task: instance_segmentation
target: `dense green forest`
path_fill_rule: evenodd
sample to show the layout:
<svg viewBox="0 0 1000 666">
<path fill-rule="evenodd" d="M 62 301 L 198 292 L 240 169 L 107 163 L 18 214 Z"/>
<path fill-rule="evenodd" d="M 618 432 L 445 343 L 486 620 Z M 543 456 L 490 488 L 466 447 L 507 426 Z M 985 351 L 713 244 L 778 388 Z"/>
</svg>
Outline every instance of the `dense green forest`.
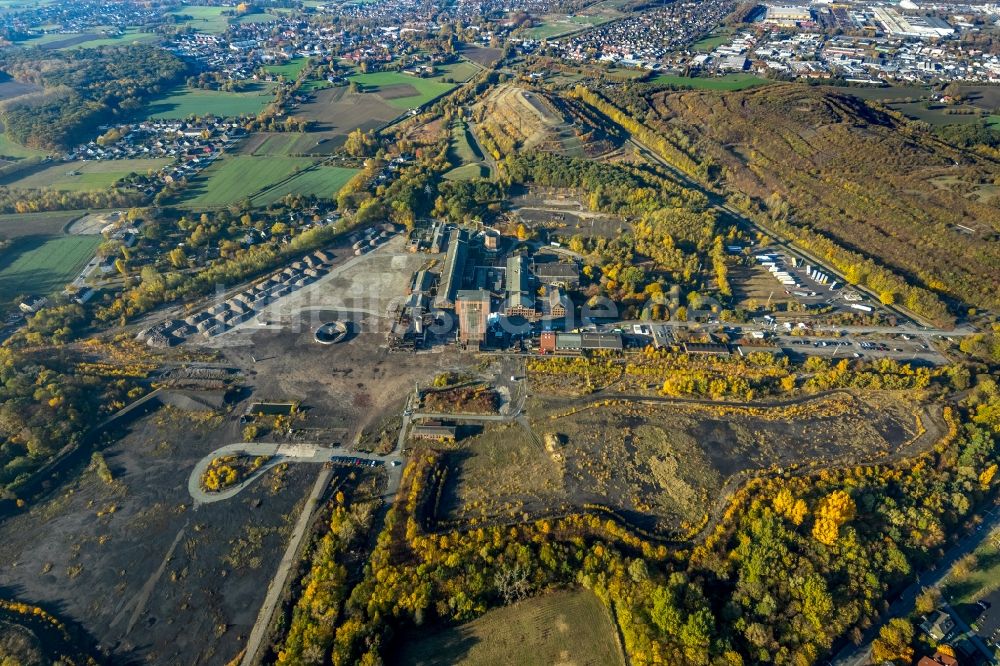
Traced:
<svg viewBox="0 0 1000 666">
<path fill-rule="evenodd" d="M 171 53 L 155 47 L 131 45 L 60 51 L 33 49 L 5 49 L 0 55 L 0 70 L 19 80 L 43 86 L 46 91 L 10 102 L 0 110 L 0 118 L 9 137 L 27 146 L 51 150 L 64 149 L 91 135 L 97 126 L 126 119 L 141 109 L 145 102 L 181 79 L 187 70 L 185 64 Z"/>
</svg>

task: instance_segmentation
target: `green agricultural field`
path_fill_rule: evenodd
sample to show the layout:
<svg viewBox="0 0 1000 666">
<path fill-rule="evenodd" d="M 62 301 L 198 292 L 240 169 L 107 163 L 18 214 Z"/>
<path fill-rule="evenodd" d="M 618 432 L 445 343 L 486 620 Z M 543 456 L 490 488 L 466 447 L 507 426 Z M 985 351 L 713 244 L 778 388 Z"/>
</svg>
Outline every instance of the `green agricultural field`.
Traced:
<svg viewBox="0 0 1000 666">
<path fill-rule="evenodd" d="M 676 75 L 659 75 L 651 79 L 651 83 L 676 86 L 702 90 L 735 91 L 770 83 L 770 81 L 751 74 L 741 73 L 735 73 L 717 77 L 687 77 Z"/>
<path fill-rule="evenodd" d="M 1000 129 L 1000 115 L 993 114 L 987 117 L 986 122 L 989 127 L 996 129 Z"/>
<path fill-rule="evenodd" d="M 90 48 L 105 46 L 129 45 L 134 43 L 145 44 L 154 42 L 158 40 L 159 36 L 153 33 L 142 32 L 136 28 L 128 28 L 122 35 L 115 37 L 104 37 L 74 44 L 71 46 L 62 47 L 63 49 Z"/>
<path fill-rule="evenodd" d="M 182 119 L 191 116 L 215 115 L 221 117 L 231 117 L 256 114 L 263 110 L 273 99 L 270 88 L 258 85 L 246 92 L 225 92 L 209 90 L 191 89 L 184 87 L 177 88 L 166 96 L 150 102 L 145 116 L 150 119 Z"/>
<path fill-rule="evenodd" d="M 350 168 L 326 166 L 322 166 L 306 171 L 252 199 L 253 205 L 266 205 L 281 200 L 285 195 L 292 194 L 329 199 L 334 199 L 341 188 L 360 170 Z"/>
<path fill-rule="evenodd" d="M 66 41 L 82 35 L 85 33 L 51 33 L 34 37 L 18 42 L 21 45 L 31 47 L 39 47 L 56 42 Z"/>
<path fill-rule="evenodd" d="M 59 211 L 21 214 L 0 214 L 0 239 L 12 240 L 28 236 L 56 236 L 62 234 L 70 223 L 86 214 L 86 211 Z"/>
<path fill-rule="evenodd" d="M 462 60 L 455 63 L 451 63 L 438 67 L 442 74 L 433 78 L 441 79 L 448 78 L 455 82 L 462 83 L 467 81 L 481 70 L 476 64 L 466 60 Z"/>
<path fill-rule="evenodd" d="M 586 28 L 603 24 L 614 18 L 610 16 L 590 16 L 576 15 L 574 16 L 546 16 L 540 24 L 527 29 L 524 34 L 529 38 L 540 40 L 554 38 Z"/>
<path fill-rule="evenodd" d="M 58 290 L 74 279 L 91 257 L 103 238 L 98 235 L 31 237 L 16 241 L 0 257 L 0 302 L 8 301 L 25 293 L 49 294 Z"/>
<path fill-rule="evenodd" d="M 246 155 L 261 156 L 273 156 L 286 157 L 292 155 L 295 151 L 295 147 L 300 139 L 309 135 L 305 133 L 294 132 L 265 134 L 261 133 L 253 135 L 242 143 L 240 153 Z"/>
<path fill-rule="evenodd" d="M 314 160 L 307 158 L 281 157 L 257 157 L 240 155 L 224 157 L 210 166 L 191 183 L 184 195 L 183 206 L 191 208 L 224 206 L 250 197 L 284 181 L 296 172 L 312 165 Z"/>
<path fill-rule="evenodd" d="M 151 170 L 157 170 L 170 163 L 171 159 L 130 159 L 126 160 L 116 160 L 58 163 L 54 163 L 39 170 L 29 169 L 26 174 L 8 181 L 2 181 L 3 185 L 15 189 L 36 189 L 49 188 L 59 190 L 78 192 L 104 190 L 109 188 L 118 180 L 132 173 L 145 173 Z"/>
<path fill-rule="evenodd" d="M 351 76 L 349 80 L 355 82 L 369 93 L 379 94 L 389 105 L 402 110 L 420 106 L 437 97 L 446 93 L 455 88 L 455 84 L 445 83 L 432 79 L 427 79 L 396 72 L 378 72 Z"/>
<path fill-rule="evenodd" d="M 224 10 L 232 10 L 232 8 L 205 6 L 183 6 L 169 12 L 176 16 L 185 16 L 192 17 L 178 24 L 183 27 L 189 27 L 202 32 L 221 33 L 227 29 L 229 17 L 222 14 Z"/>
<path fill-rule="evenodd" d="M 594 594 L 585 590 L 553 592 L 490 611 L 481 617 L 466 624 L 434 633 L 422 632 L 419 637 L 404 641 L 396 662 L 401 666 L 421 666 L 444 663 L 466 666 L 484 666 L 511 662 L 510 655 L 518 655 L 517 663 L 523 666 L 539 666 L 555 664 L 572 664 L 578 666 L 616 666 L 624 663 L 615 628 L 608 611 Z"/>
<path fill-rule="evenodd" d="M 297 57 L 281 65 L 269 65 L 264 68 L 273 75 L 280 75 L 289 80 L 295 80 L 307 63 L 307 58 Z"/>
</svg>

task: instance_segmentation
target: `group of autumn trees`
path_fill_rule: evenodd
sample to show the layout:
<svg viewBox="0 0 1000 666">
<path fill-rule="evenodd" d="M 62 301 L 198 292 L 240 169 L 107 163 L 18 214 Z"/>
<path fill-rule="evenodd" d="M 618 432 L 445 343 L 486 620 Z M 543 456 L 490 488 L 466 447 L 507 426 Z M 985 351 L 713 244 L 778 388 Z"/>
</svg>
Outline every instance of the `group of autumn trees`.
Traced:
<svg viewBox="0 0 1000 666">
<path fill-rule="evenodd" d="M 306 626 L 293 626 L 294 646 L 309 638 L 311 653 L 284 651 L 283 663 L 378 664 L 393 651 L 392 636 L 407 627 L 468 621 L 505 600 L 504 587 L 513 571 L 526 594 L 539 594 L 554 586 L 579 584 L 594 591 L 612 610 L 631 662 L 638 665 L 675 662 L 698 665 L 809 664 L 880 614 L 890 593 L 905 583 L 912 572 L 930 564 L 947 545 L 947 536 L 968 520 L 975 506 L 994 494 L 999 434 L 977 424 L 953 422 L 951 433 L 932 451 L 905 463 L 823 472 L 811 477 L 779 477 L 754 481 L 737 493 L 719 524 L 706 541 L 692 550 L 673 550 L 644 541 L 609 520 L 580 515 L 509 526 L 486 526 L 466 531 L 425 533 L 416 517 L 437 457 L 423 453 L 407 468 L 402 498 L 390 513 L 360 581 L 352 587 L 342 569 L 343 557 L 334 551 L 323 568 L 314 559 L 312 571 L 329 571 L 330 595 L 317 597 L 322 581 L 304 580 L 310 604 L 299 603 Z"/>
<path fill-rule="evenodd" d="M 1000 177 L 994 163 L 943 143 L 930 133 L 844 94 L 796 85 L 777 85 L 725 95 L 709 93 L 654 93 L 645 98 L 657 131 L 683 132 L 692 147 L 687 152 L 723 166 L 726 190 L 739 193 L 730 201 L 748 213 L 760 212 L 759 223 L 832 263 L 851 282 L 871 287 L 887 304 L 898 303 L 927 318 L 946 323 L 950 318 L 946 301 L 950 299 L 953 312 L 964 313 L 960 305 L 986 307 L 996 304 L 996 284 L 988 268 L 1000 261 L 1000 248 L 988 235 L 1000 225 L 1000 213 L 984 199 L 952 189 L 946 181 L 990 184 Z M 962 232 L 959 224 L 978 230 L 970 234 Z"/>
<path fill-rule="evenodd" d="M 147 101 L 181 79 L 186 70 L 184 63 L 168 51 L 150 46 L 130 45 L 56 51 L 43 51 L 39 49 L 5 49 L 0 55 L 0 70 L 19 80 L 38 84 L 46 90 L 42 93 L 23 97 L 4 106 L 0 114 L 6 133 L 11 139 L 27 146 L 51 150 L 63 150 L 88 137 L 97 125 L 120 123 L 140 110 Z"/>
<path fill-rule="evenodd" d="M 65 447 L 80 443 L 99 415 L 122 401 L 135 385 L 126 377 L 109 378 L 99 366 L 81 366 L 79 354 L 68 349 L 37 351 L 23 351 L 6 346 L 0 349 L 0 500 L 9 501 L 17 498 L 18 486 L 54 455 Z"/>
<path fill-rule="evenodd" d="M 603 290 L 621 300 L 647 289 L 660 277 L 657 292 L 663 289 L 662 279 L 689 285 L 698 277 L 698 266 L 706 260 L 711 263 L 714 276 L 710 290 L 726 298 L 730 293 L 723 244 L 715 213 L 710 210 L 704 195 L 663 176 L 655 167 L 606 163 L 539 152 L 527 152 L 507 157 L 501 164 L 503 182 L 578 190 L 590 209 L 633 219 L 631 233 L 624 233 L 609 239 L 570 239 L 571 249 L 591 256 L 588 278 L 601 282 Z M 650 262 L 645 271 L 636 264 L 647 257 Z"/>
</svg>

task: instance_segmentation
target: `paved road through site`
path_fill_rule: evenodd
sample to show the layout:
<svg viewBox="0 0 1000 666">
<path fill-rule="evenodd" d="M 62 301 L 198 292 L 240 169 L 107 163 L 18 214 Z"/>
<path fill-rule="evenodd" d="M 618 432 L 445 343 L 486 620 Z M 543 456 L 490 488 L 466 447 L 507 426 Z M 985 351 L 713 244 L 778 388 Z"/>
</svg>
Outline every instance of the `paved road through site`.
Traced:
<svg viewBox="0 0 1000 666">
<path fill-rule="evenodd" d="M 383 496 L 388 502 L 395 496 L 401 478 L 403 462 L 402 458 L 394 453 L 383 456 L 369 453 L 352 451 L 342 447 L 327 447 L 316 444 L 305 444 L 249 443 L 245 442 L 223 446 L 202 458 L 194 467 L 188 481 L 188 490 L 197 505 L 227 500 L 238 494 L 270 469 L 281 463 L 302 464 L 317 464 L 331 462 L 335 465 L 351 466 L 351 461 L 357 460 L 380 463 L 387 470 L 388 480 Z M 252 474 L 238 484 L 218 492 L 208 492 L 201 488 L 201 478 L 213 459 L 226 455 L 269 456 L 269 460 Z"/>
</svg>

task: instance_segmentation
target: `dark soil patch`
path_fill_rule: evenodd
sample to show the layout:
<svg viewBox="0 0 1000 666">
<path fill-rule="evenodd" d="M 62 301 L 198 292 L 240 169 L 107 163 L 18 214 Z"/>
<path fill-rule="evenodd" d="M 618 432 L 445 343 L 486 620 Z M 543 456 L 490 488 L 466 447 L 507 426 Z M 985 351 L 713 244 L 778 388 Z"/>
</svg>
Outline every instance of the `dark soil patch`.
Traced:
<svg viewBox="0 0 1000 666">
<path fill-rule="evenodd" d="M 462 49 L 462 56 L 473 62 L 485 67 L 490 67 L 498 60 L 502 54 L 501 50 L 497 48 L 479 47 L 467 47 Z"/>
<path fill-rule="evenodd" d="M 378 95 L 385 99 L 398 99 L 412 97 L 420 94 L 411 84 L 392 84 L 394 85 L 380 86 L 378 90 Z"/>
<path fill-rule="evenodd" d="M 0 577 L 20 601 L 39 604 L 82 626 L 116 662 L 185 663 L 225 663 L 242 649 L 298 511 L 318 469 L 310 465 L 294 465 L 270 472 L 233 499 L 194 508 L 187 490 L 188 475 L 198 459 L 225 443 L 240 441 L 236 419 L 206 419 L 165 407 L 131 424 L 129 434 L 103 452 L 115 480 L 109 485 L 88 470 L 48 500 L 0 525 Z"/>
</svg>

